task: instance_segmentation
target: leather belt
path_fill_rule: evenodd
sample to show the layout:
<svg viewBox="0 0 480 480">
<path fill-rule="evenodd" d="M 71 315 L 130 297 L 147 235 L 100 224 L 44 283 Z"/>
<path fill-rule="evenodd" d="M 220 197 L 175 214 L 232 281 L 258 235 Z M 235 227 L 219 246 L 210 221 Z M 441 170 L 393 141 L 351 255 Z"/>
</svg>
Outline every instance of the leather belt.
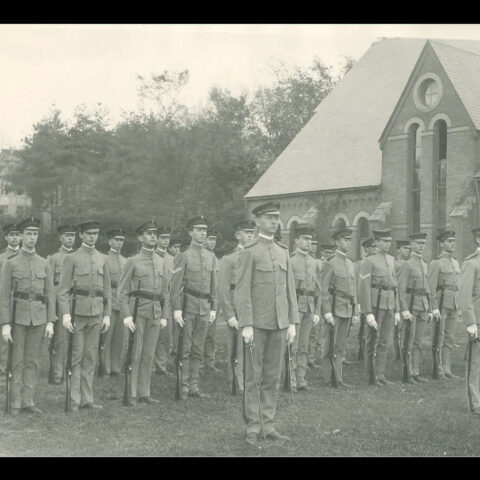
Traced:
<svg viewBox="0 0 480 480">
<path fill-rule="evenodd" d="M 103 292 L 102 290 L 94 289 L 87 289 L 79 288 L 77 287 L 75 291 L 76 295 L 89 297 L 94 298 L 99 297 L 103 297 Z"/>
<path fill-rule="evenodd" d="M 396 286 L 387 286 L 379 284 L 373 283 L 371 285 L 372 288 L 380 289 L 386 291 L 396 291 Z"/>
<path fill-rule="evenodd" d="M 454 291 L 455 292 L 459 290 L 458 286 L 453 284 L 446 284 L 442 286 L 437 286 L 437 291 L 442 290 Z"/>
<path fill-rule="evenodd" d="M 31 302 L 35 301 L 39 301 L 43 303 L 47 303 L 47 297 L 44 295 L 38 294 L 34 292 L 28 292 L 16 291 L 13 296 L 16 298 L 27 300 Z"/>
<path fill-rule="evenodd" d="M 354 296 L 345 292 L 339 290 L 333 289 L 335 288 L 330 288 L 329 291 L 330 294 L 337 296 L 337 297 L 346 299 L 353 303 L 354 301 Z"/>
<path fill-rule="evenodd" d="M 190 288 L 191 287 L 184 287 L 184 293 L 201 299 L 206 299 L 210 300 L 211 299 L 211 295 L 206 293 L 199 292 Z"/>
<path fill-rule="evenodd" d="M 117 282 L 113 281 L 111 283 L 111 288 L 116 288 L 114 289 L 118 288 L 118 286 Z"/>
<path fill-rule="evenodd" d="M 234 291 L 236 287 L 236 285 L 234 284 L 230 284 L 230 290 Z"/>
<path fill-rule="evenodd" d="M 54 281 L 54 286 L 58 286 L 59 285 L 59 281 Z"/>
<path fill-rule="evenodd" d="M 296 292 L 297 296 L 304 296 L 311 297 L 315 297 L 315 291 L 313 291 L 302 289 L 296 289 Z"/>
<path fill-rule="evenodd" d="M 414 289 L 410 287 L 407 287 L 406 289 L 406 293 L 409 294 L 413 294 L 417 296 L 421 296 L 424 297 L 428 296 L 428 293 L 425 288 L 416 288 Z"/>
<path fill-rule="evenodd" d="M 152 301 L 158 301 L 162 302 L 164 301 L 164 297 L 160 294 L 158 294 L 150 292 L 139 290 L 141 291 L 133 291 L 128 295 L 132 297 L 137 297 Z"/>
</svg>

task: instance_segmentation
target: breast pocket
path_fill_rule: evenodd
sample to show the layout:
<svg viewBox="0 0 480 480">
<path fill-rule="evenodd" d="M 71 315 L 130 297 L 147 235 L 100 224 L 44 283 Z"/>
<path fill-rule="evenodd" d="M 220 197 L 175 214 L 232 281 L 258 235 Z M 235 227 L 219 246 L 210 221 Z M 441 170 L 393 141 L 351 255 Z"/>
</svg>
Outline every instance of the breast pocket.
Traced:
<svg viewBox="0 0 480 480">
<path fill-rule="evenodd" d="M 286 264 L 282 263 L 278 263 L 277 272 L 277 280 L 279 284 L 286 284 L 287 271 L 287 267 Z"/>
<path fill-rule="evenodd" d="M 273 265 L 265 263 L 258 263 L 255 265 L 252 282 L 256 284 L 268 284 L 273 282 Z"/>
<path fill-rule="evenodd" d="M 15 281 L 17 286 L 18 290 L 24 290 L 30 287 L 29 283 L 30 275 L 29 271 L 23 268 L 15 268 L 17 269 L 13 269 L 12 276 L 13 277 L 12 288 L 13 290 L 15 287 Z"/>
<path fill-rule="evenodd" d="M 34 286 L 33 284 L 34 288 L 37 292 L 39 292 L 43 293 L 44 289 L 45 280 L 47 275 L 45 270 L 39 270 L 34 273 L 34 282 L 33 280 Z"/>
<path fill-rule="evenodd" d="M 89 287 L 90 285 L 90 269 L 87 267 L 77 267 L 74 271 L 75 277 L 76 283 L 77 281 L 77 286 L 85 287 Z"/>
</svg>

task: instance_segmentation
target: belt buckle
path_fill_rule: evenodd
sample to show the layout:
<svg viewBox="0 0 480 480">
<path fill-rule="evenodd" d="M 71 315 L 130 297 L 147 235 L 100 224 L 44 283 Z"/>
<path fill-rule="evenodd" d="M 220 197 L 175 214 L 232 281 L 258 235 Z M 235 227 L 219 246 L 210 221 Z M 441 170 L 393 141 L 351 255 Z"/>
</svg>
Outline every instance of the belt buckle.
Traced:
<svg viewBox="0 0 480 480">
<path fill-rule="evenodd" d="M 35 301 L 36 293 L 32 291 L 31 291 L 29 292 L 28 293 L 28 301 L 31 302 Z"/>
</svg>

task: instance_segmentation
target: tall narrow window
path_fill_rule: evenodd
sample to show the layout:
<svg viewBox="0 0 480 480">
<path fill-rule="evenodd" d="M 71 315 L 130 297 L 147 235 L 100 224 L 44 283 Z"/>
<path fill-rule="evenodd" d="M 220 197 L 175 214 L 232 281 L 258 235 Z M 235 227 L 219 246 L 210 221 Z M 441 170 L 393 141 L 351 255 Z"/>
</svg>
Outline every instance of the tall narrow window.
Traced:
<svg viewBox="0 0 480 480">
<path fill-rule="evenodd" d="M 437 230 L 445 227 L 447 218 L 446 203 L 447 169 L 447 125 L 444 120 L 440 120 L 435 123 L 434 129 L 435 135 L 434 162 L 434 184 L 436 199 L 436 213 L 437 211 L 436 226 Z"/>
<path fill-rule="evenodd" d="M 408 188 L 410 189 L 409 193 L 409 220 L 411 232 L 418 232 L 420 229 L 421 211 L 421 184 L 420 179 L 421 157 L 421 130 L 418 124 L 412 124 L 409 129 L 409 150 L 408 155 L 409 159 L 409 176 L 410 180 Z"/>
<path fill-rule="evenodd" d="M 297 221 L 293 221 L 290 225 L 289 240 L 289 244 L 290 250 L 291 252 L 295 250 L 295 243 L 294 239 L 295 237 L 295 233 L 298 223 Z"/>
<path fill-rule="evenodd" d="M 369 224 L 367 218 L 363 217 L 358 218 L 357 229 L 357 259 L 362 258 L 362 248 L 361 243 L 368 238 L 370 234 L 369 229 Z"/>
</svg>

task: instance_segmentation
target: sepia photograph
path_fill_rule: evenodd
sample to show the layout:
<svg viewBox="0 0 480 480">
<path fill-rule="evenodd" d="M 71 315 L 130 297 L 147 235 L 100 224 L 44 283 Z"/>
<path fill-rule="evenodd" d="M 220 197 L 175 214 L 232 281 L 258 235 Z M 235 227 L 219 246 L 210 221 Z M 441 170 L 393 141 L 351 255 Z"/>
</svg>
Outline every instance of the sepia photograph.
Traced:
<svg viewBox="0 0 480 480">
<path fill-rule="evenodd" d="M 476 457 L 480 456 L 480 129 L 480 24 L 0 24 L 0 260 L 0 457 Z"/>
</svg>

